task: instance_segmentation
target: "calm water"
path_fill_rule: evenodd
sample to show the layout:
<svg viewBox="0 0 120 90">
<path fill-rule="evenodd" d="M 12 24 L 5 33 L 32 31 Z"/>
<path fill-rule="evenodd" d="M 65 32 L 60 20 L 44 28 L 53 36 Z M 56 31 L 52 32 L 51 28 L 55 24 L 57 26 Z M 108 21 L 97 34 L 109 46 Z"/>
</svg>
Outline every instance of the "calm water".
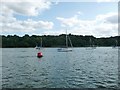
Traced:
<svg viewBox="0 0 120 90">
<path fill-rule="evenodd" d="M 44 88 L 42 87 L 51 88 L 117 88 L 118 86 L 118 51 L 117 49 L 113 49 L 110 47 L 99 47 L 93 50 L 87 50 L 84 48 L 74 48 L 74 52 L 57 52 L 57 48 L 46 48 L 42 49 L 42 54 L 43 52 L 44 57 L 40 58 L 37 58 L 36 55 L 38 51 L 39 50 L 37 50 L 33 48 L 6 48 L 2 49 L 2 87 L 7 88 Z"/>
</svg>

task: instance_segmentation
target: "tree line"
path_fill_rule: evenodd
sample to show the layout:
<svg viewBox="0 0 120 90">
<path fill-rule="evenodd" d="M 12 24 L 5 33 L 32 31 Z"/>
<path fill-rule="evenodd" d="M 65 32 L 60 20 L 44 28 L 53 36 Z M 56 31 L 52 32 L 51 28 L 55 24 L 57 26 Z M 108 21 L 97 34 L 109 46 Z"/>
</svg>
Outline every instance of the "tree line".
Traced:
<svg viewBox="0 0 120 90">
<path fill-rule="evenodd" d="M 57 35 L 44 35 L 40 36 L 34 35 L 30 36 L 27 34 L 25 34 L 25 35 L 21 37 L 16 35 L 10 35 L 4 36 L 6 35 L 1 35 L 2 39 L 2 48 L 11 48 L 26 47 L 34 47 L 39 44 L 41 43 L 41 37 L 42 39 L 42 43 L 43 47 L 58 47 L 65 46 L 66 35 L 65 34 Z M 75 47 L 87 47 L 91 45 L 98 46 L 114 46 L 116 45 L 116 41 L 117 41 L 117 45 L 120 46 L 120 36 L 109 37 L 97 38 L 93 36 L 88 36 L 78 35 L 74 35 L 70 34 L 67 36 L 69 36 L 72 42 L 74 48 Z M 90 41 L 91 38 L 91 43 Z M 68 44 L 70 44 L 69 42 Z"/>
</svg>

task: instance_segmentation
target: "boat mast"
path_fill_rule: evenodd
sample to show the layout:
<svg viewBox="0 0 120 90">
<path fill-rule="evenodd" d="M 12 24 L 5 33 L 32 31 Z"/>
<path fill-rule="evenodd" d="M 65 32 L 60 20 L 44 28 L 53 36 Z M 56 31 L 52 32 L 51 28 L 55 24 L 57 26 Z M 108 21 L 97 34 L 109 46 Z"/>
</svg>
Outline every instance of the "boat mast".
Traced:
<svg viewBox="0 0 120 90">
<path fill-rule="evenodd" d="M 73 47 L 72 42 L 69 36 L 68 37 L 68 38 L 70 42 L 71 47 Z"/>
<path fill-rule="evenodd" d="M 42 46 L 42 37 L 41 39 L 41 48 Z"/>
<path fill-rule="evenodd" d="M 117 39 L 116 41 L 116 47 L 118 44 Z"/>
<path fill-rule="evenodd" d="M 90 37 L 90 47 L 92 47 L 92 41 Z"/>
<path fill-rule="evenodd" d="M 66 30 L 66 49 L 68 47 L 68 43 L 67 36 L 67 28 Z"/>
</svg>

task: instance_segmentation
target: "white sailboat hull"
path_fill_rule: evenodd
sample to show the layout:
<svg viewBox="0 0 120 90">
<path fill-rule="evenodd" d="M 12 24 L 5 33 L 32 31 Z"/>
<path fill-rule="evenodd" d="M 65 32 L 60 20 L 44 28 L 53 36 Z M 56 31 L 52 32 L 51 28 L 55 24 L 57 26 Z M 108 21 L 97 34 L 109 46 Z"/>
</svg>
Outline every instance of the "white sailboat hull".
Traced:
<svg viewBox="0 0 120 90">
<path fill-rule="evenodd" d="M 60 48 L 59 47 L 58 52 L 71 52 L 73 50 L 70 48 Z"/>
<path fill-rule="evenodd" d="M 91 50 L 96 49 L 96 47 L 87 47 L 86 50 Z"/>
</svg>

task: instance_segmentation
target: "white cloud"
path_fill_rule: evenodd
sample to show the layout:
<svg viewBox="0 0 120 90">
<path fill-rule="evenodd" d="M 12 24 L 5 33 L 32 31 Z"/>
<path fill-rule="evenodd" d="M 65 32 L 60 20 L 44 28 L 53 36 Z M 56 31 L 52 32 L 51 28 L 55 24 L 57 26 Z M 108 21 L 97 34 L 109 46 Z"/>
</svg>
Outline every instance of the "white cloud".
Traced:
<svg viewBox="0 0 120 90">
<path fill-rule="evenodd" d="M 0 18 L 0 27 L 2 28 L 2 32 L 5 33 L 18 33 L 23 32 L 28 33 L 32 32 L 32 33 L 38 30 L 44 30 L 42 31 L 52 29 L 54 24 L 52 23 L 54 22 L 46 21 L 38 20 L 36 21 L 31 19 L 25 20 L 18 20 L 18 18 L 16 18 L 15 19 L 14 14 L 18 14 L 28 16 L 36 16 L 42 12 L 43 11 L 50 8 L 51 2 L 50 2 L 47 0 L 38 0 L 37 2 L 33 0 L 11 0 L 7 1 L 4 1 L 0 2 L 0 4 L 2 7 L 0 10 L 1 11 Z"/>
<path fill-rule="evenodd" d="M 116 13 L 109 13 L 105 14 L 96 16 L 97 17 L 93 20 L 82 20 L 76 16 L 75 16 L 68 18 L 57 17 L 56 19 L 60 21 L 61 22 L 61 26 L 65 28 L 69 29 L 69 33 L 77 34 L 80 35 L 80 34 L 83 35 L 93 35 L 97 37 L 101 37 L 102 36 L 106 37 L 107 36 L 111 36 L 118 35 L 118 21 L 117 23 L 118 18 L 118 14 Z"/>
<path fill-rule="evenodd" d="M 96 18 L 97 21 L 103 21 L 107 23 L 118 23 L 118 13 L 109 13 L 102 15 L 98 15 Z"/>
<path fill-rule="evenodd" d="M 23 22 L 19 24 L 22 24 L 24 26 L 28 27 L 32 27 L 36 29 L 42 28 L 43 29 L 52 29 L 53 25 L 53 23 L 52 22 L 44 21 L 34 21 L 30 19 L 26 20 L 28 21 L 23 21 Z"/>
<path fill-rule="evenodd" d="M 68 18 L 57 17 L 56 19 L 57 19 L 62 22 L 62 26 L 67 26 L 72 27 L 78 24 L 79 22 L 76 15 L 74 17 Z"/>
<path fill-rule="evenodd" d="M 8 14 L 12 14 L 13 13 L 25 15 L 30 16 L 36 16 L 41 12 L 45 10 L 50 8 L 51 2 L 50 2 L 47 0 L 40 0 L 36 2 L 37 1 L 29 0 L 25 0 L 27 1 L 21 0 L 17 0 L 19 1 L 14 0 L 10 0 L 8 3 L 8 1 L 4 1 L 0 3 L 0 4 L 2 7 L 1 11 L 2 9 L 1 13 L 2 11 L 2 13 L 7 15 Z"/>
<path fill-rule="evenodd" d="M 46 30 L 52 29 L 54 24 L 52 23 L 54 22 L 42 21 L 35 21 L 31 19 L 25 20 L 24 21 L 16 20 L 16 18 L 12 17 L 10 17 L 0 16 L 1 20 L 0 21 L 1 23 L 0 24 L 2 28 L 2 31 L 5 32 L 12 32 L 10 33 L 17 32 L 33 32 L 37 30 L 43 29 L 43 30 L 47 29 Z"/>
<path fill-rule="evenodd" d="M 83 13 L 80 11 L 77 12 L 78 15 L 82 15 Z"/>
</svg>

